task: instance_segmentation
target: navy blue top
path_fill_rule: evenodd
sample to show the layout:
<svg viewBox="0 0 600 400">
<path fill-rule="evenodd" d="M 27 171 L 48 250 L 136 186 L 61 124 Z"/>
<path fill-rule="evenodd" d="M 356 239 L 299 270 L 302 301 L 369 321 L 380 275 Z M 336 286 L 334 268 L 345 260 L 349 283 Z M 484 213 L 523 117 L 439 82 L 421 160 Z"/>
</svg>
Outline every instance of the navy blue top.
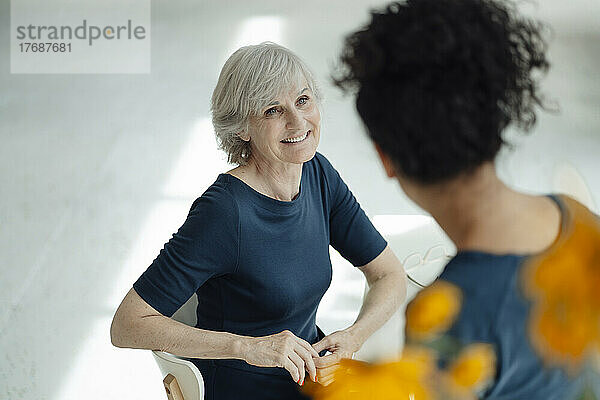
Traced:
<svg viewBox="0 0 600 400">
<path fill-rule="evenodd" d="M 520 399 L 561 400 L 569 397 L 573 385 L 562 369 L 545 367 L 529 343 L 528 326 L 530 303 L 523 295 L 523 291 L 520 281 L 521 268 L 530 256 L 526 255 L 505 254 L 501 255 L 476 251 L 460 251 L 449 263 L 439 278 L 459 286 L 463 293 L 463 301 L 462 308 L 456 321 L 447 334 L 465 345 L 474 342 L 484 342 L 494 344 L 497 360 L 497 375 L 492 387 L 485 393 L 484 398 L 497 400 Z M 559 197 L 549 196 L 559 204 L 562 215 L 563 226 L 568 222 L 569 216 Z"/>
<path fill-rule="evenodd" d="M 217 179 L 193 204 L 185 222 L 164 247 L 150 266 L 133 285 L 137 293 L 150 305 L 163 315 L 170 316 L 196 292 L 198 296 L 197 327 L 255 337 L 273 334 L 287 329 L 310 343 L 317 342 L 316 312 L 320 301 L 330 284 L 332 273 L 329 252 L 330 244 L 355 266 L 365 265 L 382 252 L 387 243 L 373 226 L 338 173 L 324 156 L 318 153 L 311 160 L 303 164 L 299 195 L 293 201 L 279 201 L 259 193 L 237 178 L 228 174 L 220 174 Z M 263 368 L 252 366 L 241 360 L 215 360 L 216 364 L 258 372 L 279 375 L 290 375 L 284 368 Z"/>
</svg>

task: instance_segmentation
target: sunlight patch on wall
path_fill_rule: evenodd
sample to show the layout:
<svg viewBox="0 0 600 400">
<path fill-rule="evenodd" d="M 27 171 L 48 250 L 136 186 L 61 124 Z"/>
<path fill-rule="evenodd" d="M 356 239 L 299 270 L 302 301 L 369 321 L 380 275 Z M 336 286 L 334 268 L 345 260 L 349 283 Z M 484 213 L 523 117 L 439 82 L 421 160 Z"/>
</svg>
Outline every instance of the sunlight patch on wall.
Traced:
<svg viewBox="0 0 600 400">
<path fill-rule="evenodd" d="M 166 199 L 155 204 L 141 227 L 139 235 L 121 269 L 121 273 L 112 287 L 112 292 L 107 299 L 107 307 L 115 309 L 140 275 L 141 275 L 158 255 L 164 245 L 185 221 L 193 199 Z"/>
<path fill-rule="evenodd" d="M 227 163 L 225 153 L 218 149 L 216 139 L 210 118 L 206 117 L 198 120 L 193 124 L 189 138 L 171 174 L 162 190 L 164 195 L 179 198 L 189 198 L 193 200 L 201 195 L 214 181 L 219 173 L 225 172 L 233 167 Z"/>
<path fill-rule="evenodd" d="M 256 16 L 247 19 L 243 22 L 226 56 L 227 57 L 236 50 L 241 47 L 247 45 L 258 44 L 265 41 L 271 41 L 285 46 L 283 35 L 283 31 L 285 23 L 283 18 L 279 16 Z"/>
<path fill-rule="evenodd" d="M 108 317 L 98 318 L 93 326 L 89 335 L 72 353 L 77 355 L 69 370 L 65 372 L 64 384 L 53 398 L 57 400 L 72 399 L 96 399 L 100 392 L 105 399 L 117 399 L 122 398 L 124 386 L 132 385 L 136 387 L 136 398 L 148 400 L 159 400 L 165 397 L 162 385 L 162 377 L 150 350 L 121 349 L 111 346 L 109 331 L 112 315 Z"/>
</svg>

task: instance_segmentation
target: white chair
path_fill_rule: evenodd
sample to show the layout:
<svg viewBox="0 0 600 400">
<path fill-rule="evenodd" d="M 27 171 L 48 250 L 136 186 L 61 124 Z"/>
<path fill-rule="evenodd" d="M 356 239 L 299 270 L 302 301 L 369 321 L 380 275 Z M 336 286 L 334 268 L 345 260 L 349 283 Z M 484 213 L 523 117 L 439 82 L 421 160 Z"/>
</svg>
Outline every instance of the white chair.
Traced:
<svg viewBox="0 0 600 400">
<path fill-rule="evenodd" d="M 442 272 L 449 259 L 456 253 L 456 247 L 431 216 L 419 215 L 378 215 L 373 218 L 373 223 L 384 237 L 395 254 L 401 260 L 407 274 L 407 296 L 406 300 L 395 314 L 377 331 L 367 340 L 355 355 L 355 359 L 372 362 L 383 361 L 391 361 L 399 358 L 404 345 L 405 310 L 408 303 L 422 288 L 431 284 Z M 365 280 L 364 287 L 364 296 L 369 291 Z"/>
<path fill-rule="evenodd" d="M 169 400 L 203 400 L 205 391 L 203 377 L 197 367 L 189 361 L 165 352 L 157 351 L 153 351 L 153 355 L 163 376 L 163 382 Z M 171 317 L 179 322 L 192 326 L 196 325 L 196 308 L 198 303 L 196 293 Z"/>
</svg>

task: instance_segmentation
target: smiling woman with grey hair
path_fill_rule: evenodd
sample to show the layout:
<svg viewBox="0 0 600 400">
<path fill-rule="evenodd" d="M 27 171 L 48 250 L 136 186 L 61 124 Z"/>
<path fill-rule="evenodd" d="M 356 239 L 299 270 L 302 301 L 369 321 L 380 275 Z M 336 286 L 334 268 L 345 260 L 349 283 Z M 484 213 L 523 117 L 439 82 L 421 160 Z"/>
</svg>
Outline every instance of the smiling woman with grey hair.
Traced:
<svg viewBox="0 0 600 400">
<path fill-rule="evenodd" d="M 310 71 L 301 59 L 283 47 L 268 43 L 257 46 L 245 47 L 235 52 L 224 65 L 212 97 L 212 118 L 215 131 L 220 147 L 227 153 L 229 162 L 240 165 L 246 165 L 251 153 L 250 142 L 242 140 L 237 133 L 249 130 L 249 120 L 251 115 L 258 115 L 263 107 L 279 95 L 283 88 L 301 85 L 304 80 L 314 99 L 315 103 L 320 112 L 321 98 L 319 90 Z"/>
<path fill-rule="evenodd" d="M 269 42 L 238 49 L 225 63 L 212 97 L 213 124 L 220 146 L 237 167 L 218 176 L 216 180 L 192 205 L 186 220 L 135 283 L 116 312 L 111 329 L 112 342 L 115 346 L 160 350 L 192 359 L 204 377 L 206 399 L 305 399 L 298 389 L 307 374 L 311 380 L 328 385 L 339 360 L 356 352 L 370 335 L 385 323 L 405 298 L 405 276 L 400 263 L 371 223 L 337 172 L 323 155 L 316 152 L 320 137 L 320 94 L 311 73 L 304 63 L 286 48 Z M 371 289 L 353 326 L 325 336 L 315 324 L 317 307 L 331 280 L 330 244 L 365 275 Z M 191 328 L 169 318 L 194 293 L 198 295 L 197 326 Z"/>
</svg>

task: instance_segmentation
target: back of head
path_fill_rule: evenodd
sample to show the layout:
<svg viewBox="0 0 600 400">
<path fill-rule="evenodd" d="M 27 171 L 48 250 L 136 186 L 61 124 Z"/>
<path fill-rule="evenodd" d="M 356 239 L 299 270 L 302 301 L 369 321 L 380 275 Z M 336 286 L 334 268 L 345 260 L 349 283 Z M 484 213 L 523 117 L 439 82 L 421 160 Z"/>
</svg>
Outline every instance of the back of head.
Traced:
<svg viewBox="0 0 600 400">
<path fill-rule="evenodd" d="M 494 159 L 503 143 L 502 132 L 510 123 L 528 131 L 535 123 L 534 107 L 542 104 L 534 74 L 535 70 L 545 71 L 548 67 L 540 25 L 517 15 L 513 4 L 496 0 L 409 0 L 390 4 L 383 11 L 374 11 L 369 26 L 347 37 L 341 59 L 343 65 L 333 80 L 343 89 L 357 92 L 356 106 L 370 136 L 393 161 L 399 173 L 418 183 L 435 183 L 445 181 Z"/>
</svg>

